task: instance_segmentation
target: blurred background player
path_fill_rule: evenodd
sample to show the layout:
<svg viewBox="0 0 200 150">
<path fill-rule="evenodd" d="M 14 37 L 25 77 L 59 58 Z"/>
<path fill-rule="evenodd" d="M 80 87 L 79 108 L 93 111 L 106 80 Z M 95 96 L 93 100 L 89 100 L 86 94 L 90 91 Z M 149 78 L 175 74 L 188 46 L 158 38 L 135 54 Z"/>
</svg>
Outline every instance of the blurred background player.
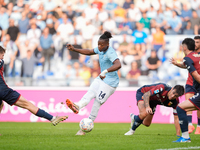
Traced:
<svg viewBox="0 0 200 150">
<path fill-rule="evenodd" d="M 54 126 L 58 124 L 59 122 L 67 119 L 69 117 L 67 116 L 57 116 L 55 117 L 51 115 L 43 110 L 37 107 L 30 102 L 28 101 L 21 95 L 16 91 L 8 87 L 4 80 L 3 73 L 3 69 L 4 62 L 3 57 L 4 59 L 5 50 L 4 48 L 0 46 L 0 92 L 0 114 L 4 104 L 3 101 L 4 101 L 10 105 L 15 105 L 22 108 L 29 110 L 32 113 L 39 117 L 45 118 L 46 119 L 50 121 Z"/>
<path fill-rule="evenodd" d="M 193 86 L 197 92 L 196 91 L 195 95 L 179 104 L 176 109 L 178 114 L 180 127 L 181 127 L 182 135 L 178 140 L 174 141 L 175 142 L 191 142 L 191 140 L 189 136 L 188 127 L 188 121 L 186 112 L 196 110 L 200 110 L 200 93 L 199 95 L 200 89 L 200 66 L 199 62 L 200 60 L 200 56 L 198 53 L 194 52 L 195 48 L 195 41 L 191 38 L 187 38 L 182 41 L 182 45 L 183 51 L 185 55 L 182 66 L 184 69 L 184 65 L 187 68 L 190 74 L 193 78 Z"/>
<path fill-rule="evenodd" d="M 188 76 L 185 87 L 185 98 L 186 100 L 192 97 L 197 92 L 195 88 L 194 87 L 193 78 L 190 74 L 189 72 L 188 75 Z M 189 122 L 188 127 L 188 132 L 191 133 L 195 130 L 195 128 L 192 123 L 192 111 L 189 111 L 187 112 L 188 124 Z M 200 36 L 196 36 L 194 37 L 195 45 L 195 52 L 200 53 Z M 197 112 L 197 118 L 198 122 L 197 127 L 195 133 L 196 134 L 200 134 L 200 112 L 198 109 Z M 172 64 L 173 64 L 179 67 L 182 67 L 182 63 L 184 62 L 179 62 L 176 60 L 172 58 L 171 60 Z M 183 67 L 186 69 L 186 68 L 184 65 Z"/>
<path fill-rule="evenodd" d="M 139 111 L 139 115 L 135 115 L 132 113 L 130 114 L 131 120 L 131 129 L 124 135 L 132 135 L 134 134 L 136 129 L 142 124 L 148 127 L 149 126 L 151 125 L 151 122 L 156 109 L 157 104 L 158 105 L 163 105 L 167 107 L 172 107 L 173 109 L 174 119 L 174 123 L 176 130 L 176 135 L 180 137 L 180 131 L 179 120 L 177 115 L 176 108 L 179 102 L 179 101 L 178 97 L 183 95 L 184 93 L 184 87 L 180 85 L 177 85 L 173 87 L 173 88 L 163 83 L 157 83 L 159 84 L 145 85 L 138 89 L 136 94 L 137 104 Z"/>
<path fill-rule="evenodd" d="M 75 103 L 68 99 L 66 101 L 67 106 L 76 114 L 79 113 L 79 110 L 84 107 L 94 98 L 95 98 L 89 118 L 93 120 L 94 121 L 97 117 L 100 106 L 105 103 L 108 98 L 114 93 L 119 83 L 119 78 L 117 72 L 117 70 L 121 68 L 121 64 L 117 55 L 115 51 L 112 47 L 109 47 L 109 39 L 113 37 L 112 36 L 110 32 L 106 31 L 105 31 L 100 37 L 98 41 L 98 47 L 97 47 L 93 49 L 79 49 L 75 48 L 70 44 L 66 45 L 69 50 L 77 52 L 86 55 L 90 55 L 99 54 L 99 60 L 101 71 L 100 75 L 92 82 L 88 91 L 82 98 L 79 102 Z M 76 135 L 84 135 L 85 133 L 81 130 L 79 131 L 78 131 Z"/>
</svg>

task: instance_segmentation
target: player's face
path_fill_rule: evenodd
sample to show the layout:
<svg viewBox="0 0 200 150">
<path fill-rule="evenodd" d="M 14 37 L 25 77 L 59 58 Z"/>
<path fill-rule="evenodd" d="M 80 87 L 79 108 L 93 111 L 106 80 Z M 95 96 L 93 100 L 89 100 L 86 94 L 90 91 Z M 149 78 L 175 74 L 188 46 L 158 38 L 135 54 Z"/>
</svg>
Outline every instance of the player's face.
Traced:
<svg viewBox="0 0 200 150">
<path fill-rule="evenodd" d="M 3 59 L 4 57 L 4 53 L 0 53 L 0 59 Z"/>
<path fill-rule="evenodd" d="M 178 98 L 179 96 L 175 89 L 171 89 L 168 94 L 168 99 L 171 100 Z"/>
<path fill-rule="evenodd" d="M 187 45 L 186 44 L 182 44 L 182 50 L 186 56 Z"/>
<path fill-rule="evenodd" d="M 109 43 L 105 40 L 99 40 L 98 43 L 98 47 L 99 51 L 106 51 L 108 49 Z"/>
<path fill-rule="evenodd" d="M 200 52 L 200 39 L 194 39 L 195 43 L 195 51 L 196 51 Z"/>
</svg>

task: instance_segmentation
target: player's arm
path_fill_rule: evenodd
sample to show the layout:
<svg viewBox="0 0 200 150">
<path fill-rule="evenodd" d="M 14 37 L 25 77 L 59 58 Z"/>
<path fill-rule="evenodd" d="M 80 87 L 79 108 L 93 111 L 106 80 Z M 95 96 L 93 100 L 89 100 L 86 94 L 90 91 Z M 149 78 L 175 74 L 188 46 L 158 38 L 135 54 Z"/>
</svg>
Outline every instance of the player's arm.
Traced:
<svg viewBox="0 0 200 150">
<path fill-rule="evenodd" d="M 88 55 L 92 55 L 96 54 L 93 49 L 83 49 L 73 48 L 75 47 L 70 44 L 66 44 L 68 45 L 66 46 L 68 50 L 77 52 L 81 54 Z"/>
<path fill-rule="evenodd" d="M 197 72 L 195 67 L 194 67 L 192 59 L 188 58 L 190 57 L 185 57 L 184 59 L 184 63 L 187 68 L 189 72 L 194 78 L 199 84 L 200 82 L 200 74 Z"/>
<path fill-rule="evenodd" d="M 107 72 L 112 72 L 117 70 L 121 68 L 121 61 L 120 63 L 119 59 L 116 59 L 113 63 L 113 64 L 110 68 L 106 69 L 109 71 Z"/>
<path fill-rule="evenodd" d="M 151 92 L 149 91 L 147 92 L 143 95 L 144 105 L 146 109 L 147 114 L 153 114 L 151 107 L 150 109 L 149 101 L 151 94 Z"/>
<path fill-rule="evenodd" d="M 121 68 L 121 61 L 120 63 L 119 59 L 116 59 L 113 63 L 113 65 L 109 68 L 101 72 L 100 77 L 102 79 L 106 78 L 105 77 L 105 75 L 106 73 L 116 71 Z"/>
<path fill-rule="evenodd" d="M 178 115 L 174 115 L 174 123 L 176 131 L 176 135 L 179 136 L 180 136 L 180 127 Z"/>
<path fill-rule="evenodd" d="M 192 72 L 191 74 L 198 83 L 200 84 L 200 76 L 197 71 Z"/>
<path fill-rule="evenodd" d="M 183 62 L 179 62 L 181 63 L 177 62 L 174 58 L 172 58 L 170 59 L 170 63 L 171 63 L 176 66 L 181 68 L 186 69 L 186 67 Z"/>
</svg>

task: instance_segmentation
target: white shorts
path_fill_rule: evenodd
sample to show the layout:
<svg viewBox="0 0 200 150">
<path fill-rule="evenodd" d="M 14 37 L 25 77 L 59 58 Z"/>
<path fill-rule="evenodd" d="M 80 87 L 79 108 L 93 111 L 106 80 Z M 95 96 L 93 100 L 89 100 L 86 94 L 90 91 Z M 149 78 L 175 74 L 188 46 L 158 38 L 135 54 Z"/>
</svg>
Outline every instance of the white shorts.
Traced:
<svg viewBox="0 0 200 150">
<path fill-rule="evenodd" d="M 105 103 L 108 98 L 115 92 L 116 88 L 110 86 L 103 82 L 104 81 L 98 78 L 96 78 L 92 83 L 90 86 L 88 91 L 90 91 L 94 93 L 95 93 L 96 97 L 96 101 L 97 99 L 101 104 Z"/>
</svg>

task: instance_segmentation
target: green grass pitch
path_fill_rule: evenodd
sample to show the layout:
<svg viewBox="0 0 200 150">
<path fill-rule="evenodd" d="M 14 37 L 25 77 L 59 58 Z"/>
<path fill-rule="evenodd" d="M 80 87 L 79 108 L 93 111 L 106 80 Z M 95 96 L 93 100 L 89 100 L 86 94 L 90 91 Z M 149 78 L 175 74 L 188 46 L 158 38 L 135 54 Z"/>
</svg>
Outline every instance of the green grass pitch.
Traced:
<svg viewBox="0 0 200 150">
<path fill-rule="evenodd" d="M 172 141 L 176 140 L 175 129 L 174 124 L 152 124 L 149 128 L 142 125 L 138 128 L 134 135 L 130 136 L 124 136 L 124 133 L 128 131 L 131 125 L 127 123 L 95 123 L 93 131 L 89 133 L 84 136 L 77 136 L 75 135 L 79 128 L 78 123 L 61 123 L 54 127 L 49 123 L 24 123 L 4 122 L 0 122 L 0 150 L 146 150 L 167 149 L 171 150 L 188 149 L 200 149 L 200 135 L 190 134 L 192 141 L 191 143 L 173 143 Z"/>
</svg>

